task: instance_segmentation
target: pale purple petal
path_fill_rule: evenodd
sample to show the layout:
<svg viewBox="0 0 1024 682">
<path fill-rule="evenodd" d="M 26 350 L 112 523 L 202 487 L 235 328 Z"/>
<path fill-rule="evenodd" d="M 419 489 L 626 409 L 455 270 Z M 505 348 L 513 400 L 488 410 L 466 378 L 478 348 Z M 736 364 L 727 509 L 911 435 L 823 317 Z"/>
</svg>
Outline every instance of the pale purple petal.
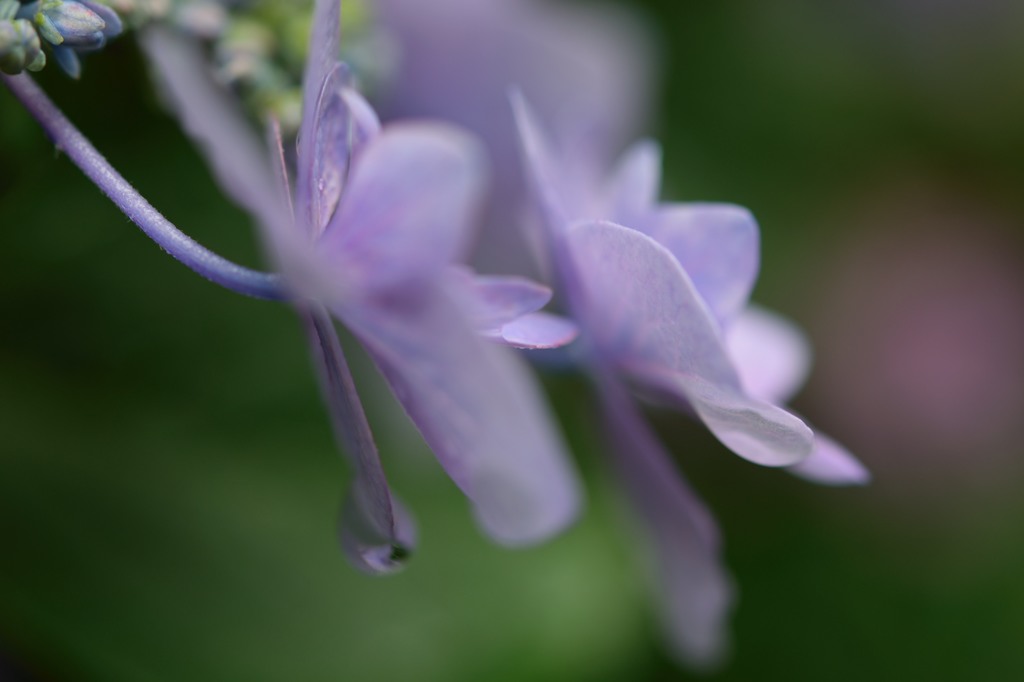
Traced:
<svg viewBox="0 0 1024 682">
<path fill-rule="evenodd" d="M 439 286 L 422 285 L 368 302 L 336 311 L 364 343 L 396 395 L 451 478 L 473 503 L 478 521 L 492 538 L 511 547 L 537 542 L 559 532 L 575 519 L 580 505 L 578 481 L 566 455 L 564 444 L 545 410 L 544 401 L 528 370 L 512 352 L 479 338 L 451 296 Z"/>
<path fill-rule="evenodd" d="M 296 188 L 296 209 L 300 221 L 311 234 L 316 233 L 318 223 L 313 211 L 313 198 L 316 186 L 315 167 L 319 143 L 316 132 L 318 125 L 318 104 L 321 100 L 324 85 L 329 75 L 336 67 L 339 54 L 340 14 L 340 0 L 315 0 L 308 50 L 303 81 L 303 115 L 298 136 L 298 150 Z"/>
<path fill-rule="evenodd" d="M 629 138 L 648 112 L 650 87 L 654 80 L 652 37 L 629 13 L 606 7 L 574 7 L 529 0 L 432 0 L 426 12 L 422 0 L 375 0 L 374 7 L 383 26 L 395 35 L 399 51 L 397 69 L 384 107 L 390 117 L 426 116 L 459 122 L 484 137 L 499 163 L 515 162 L 514 132 L 504 105 L 508 87 L 522 87 L 547 120 L 563 121 L 572 132 L 602 139 L 613 149 Z"/>
<path fill-rule="evenodd" d="M 343 90 L 342 95 L 350 111 L 353 126 L 352 135 L 353 156 L 367 142 L 378 134 L 381 129 L 381 124 L 377 114 L 363 96 L 353 88 L 349 87 Z"/>
<path fill-rule="evenodd" d="M 290 222 L 263 145 L 228 94 L 212 78 L 199 46 L 194 41 L 159 26 L 150 26 L 140 33 L 140 41 L 171 108 L 178 116 L 184 129 L 195 141 L 205 156 L 220 185 L 231 198 L 256 217 L 265 228 L 274 232 Z"/>
<path fill-rule="evenodd" d="M 517 127 L 522 159 L 526 174 L 527 182 L 540 211 L 540 217 L 546 232 L 547 239 L 551 240 L 560 235 L 568 228 L 569 222 L 568 207 L 564 205 L 564 199 L 559 191 L 560 174 L 552 158 L 549 141 L 524 96 L 518 91 L 512 91 L 509 95 Z"/>
<path fill-rule="evenodd" d="M 632 226 L 639 225 L 655 208 L 660 190 L 662 155 L 660 145 L 652 140 L 643 140 L 632 145 L 625 153 L 612 174 L 607 191 L 608 198 L 606 211 L 603 216 L 623 225 Z"/>
<path fill-rule="evenodd" d="M 749 395 L 774 404 L 783 404 L 789 401 L 802 386 L 809 372 L 811 361 L 810 345 L 801 330 L 790 321 L 775 313 L 758 306 L 751 305 L 744 309 L 726 330 L 725 339 L 729 355 L 738 372 L 743 386 Z"/>
<path fill-rule="evenodd" d="M 119 16 L 114 10 L 107 6 L 91 0 L 79 0 L 79 2 L 101 18 L 105 24 L 102 32 L 105 37 L 110 38 L 119 35 L 123 29 L 123 25 Z"/>
<path fill-rule="evenodd" d="M 567 318 L 550 313 L 538 312 L 522 316 L 502 326 L 494 339 L 514 347 L 524 349 L 550 349 L 562 347 L 574 341 L 580 332 L 578 326 Z"/>
<path fill-rule="evenodd" d="M 732 582 L 723 564 L 719 533 L 711 514 L 672 464 L 670 456 L 653 435 L 628 396 L 615 384 L 604 381 L 599 389 L 603 409 L 601 419 L 610 437 L 609 452 L 618 482 L 622 483 L 642 522 L 641 530 L 653 553 L 659 587 L 657 600 L 670 647 L 684 663 L 694 667 L 709 668 L 720 662 L 727 649 L 727 620 L 735 601 Z"/>
<path fill-rule="evenodd" d="M 750 212 L 743 207 L 727 204 L 688 203 L 663 205 L 646 225 L 629 225 L 645 232 L 671 252 L 678 260 L 698 291 L 720 323 L 728 323 L 746 304 L 755 283 L 759 267 L 759 232 L 757 224 Z"/>
<path fill-rule="evenodd" d="M 305 209 L 310 223 L 307 227 L 309 234 L 315 237 L 322 233 L 336 209 L 342 193 L 351 153 L 349 138 L 351 123 L 350 109 L 342 96 L 350 77 L 347 67 L 337 62 L 324 79 L 316 102 L 311 127 L 307 134 L 312 137 L 313 143 L 308 149 L 310 156 L 307 163 L 300 163 L 300 169 L 309 167 L 310 179 L 301 189 L 308 195 L 297 197 L 297 204 Z"/>
<path fill-rule="evenodd" d="M 525 278 L 510 276 L 477 275 L 468 268 L 455 266 L 449 269 L 448 283 L 451 290 L 459 296 L 473 326 L 484 338 L 521 349 L 551 349 L 570 344 L 578 334 L 578 328 L 572 321 L 560 316 L 538 311 L 550 301 L 552 293 L 550 288 Z"/>
<path fill-rule="evenodd" d="M 484 233 L 479 241 L 478 255 L 491 271 L 528 273 L 529 249 L 516 223 L 525 197 L 515 129 L 506 99 L 509 87 L 520 87 L 563 140 L 575 135 L 601 147 L 604 159 L 616 152 L 633 136 L 649 112 L 651 87 L 656 80 L 654 37 L 630 13 L 607 3 L 572 3 L 523 0 L 376 0 L 372 4 L 383 28 L 395 36 L 396 68 L 381 94 L 380 109 L 385 120 L 410 117 L 438 118 L 463 125 L 483 138 L 493 161 L 496 175 Z"/>
<path fill-rule="evenodd" d="M 592 337 L 603 357 L 628 373 L 632 378 L 685 399 L 721 442 L 738 454 L 754 462 L 769 466 L 785 466 L 797 463 L 811 452 L 812 433 L 800 420 L 774 406 L 746 395 L 719 335 L 717 324 L 686 274 L 672 254 L 644 234 L 612 223 L 595 222 L 577 224 L 567 235 L 581 293 L 574 305 L 577 319 Z"/>
<path fill-rule="evenodd" d="M 330 415 L 336 439 L 352 465 L 355 474 L 342 516 L 341 537 L 343 546 L 355 566 L 369 573 L 393 572 L 401 567 L 402 561 L 415 547 L 416 537 L 415 527 L 407 512 L 398 506 L 389 488 L 369 426 L 334 327 L 325 311 L 300 311 L 310 343 L 322 392 Z"/>
<path fill-rule="evenodd" d="M 864 465 L 845 448 L 830 438 L 816 431 L 814 447 L 810 456 L 802 462 L 787 469 L 790 473 L 819 484 L 837 486 L 864 485 L 870 482 L 871 475 Z"/>
<path fill-rule="evenodd" d="M 457 129 L 440 124 L 410 123 L 390 126 L 368 142 L 351 170 L 337 212 L 316 247 L 323 260 L 353 287 L 375 290 L 437 274 L 465 253 L 484 184 L 485 167 L 481 149 L 473 139 Z"/>
<path fill-rule="evenodd" d="M 550 288 L 525 278 L 513 276 L 476 275 L 466 268 L 452 268 L 452 284 L 465 293 L 466 300 L 474 325 L 485 330 L 498 328 L 524 315 L 538 311 L 551 300 L 552 294 Z"/>
</svg>

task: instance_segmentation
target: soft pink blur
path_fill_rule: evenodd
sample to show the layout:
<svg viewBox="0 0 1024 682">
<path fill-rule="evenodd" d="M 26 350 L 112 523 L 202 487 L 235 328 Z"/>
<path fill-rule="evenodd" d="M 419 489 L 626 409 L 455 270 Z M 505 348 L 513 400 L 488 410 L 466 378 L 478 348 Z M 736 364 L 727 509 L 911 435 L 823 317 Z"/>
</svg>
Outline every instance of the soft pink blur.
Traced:
<svg viewBox="0 0 1024 682">
<path fill-rule="evenodd" d="M 945 187 L 897 186 L 856 213 L 855 225 L 842 225 L 847 236 L 821 270 L 819 316 L 813 329 L 818 355 L 808 403 L 868 464 L 882 488 L 892 486 L 905 496 L 939 490 L 987 490 L 1022 473 L 1024 456 L 1024 250 L 1012 231 L 1021 227 L 983 199 L 975 199 Z"/>
</svg>

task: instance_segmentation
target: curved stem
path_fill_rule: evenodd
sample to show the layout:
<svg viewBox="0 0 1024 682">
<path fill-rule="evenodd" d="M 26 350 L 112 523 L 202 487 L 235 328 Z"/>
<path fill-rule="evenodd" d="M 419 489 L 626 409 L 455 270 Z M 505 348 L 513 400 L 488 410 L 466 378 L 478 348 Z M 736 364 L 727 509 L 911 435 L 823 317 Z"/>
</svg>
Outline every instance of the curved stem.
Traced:
<svg viewBox="0 0 1024 682">
<path fill-rule="evenodd" d="M 158 211 L 124 179 L 29 77 L 25 74 L 13 76 L 0 74 L 4 83 L 32 115 L 60 149 L 149 237 L 170 255 L 206 279 L 234 292 L 256 298 L 271 300 L 284 300 L 287 295 L 278 275 L 248 269 L 230 261 L 207 249 L 179 230 Z"/>
</svg>

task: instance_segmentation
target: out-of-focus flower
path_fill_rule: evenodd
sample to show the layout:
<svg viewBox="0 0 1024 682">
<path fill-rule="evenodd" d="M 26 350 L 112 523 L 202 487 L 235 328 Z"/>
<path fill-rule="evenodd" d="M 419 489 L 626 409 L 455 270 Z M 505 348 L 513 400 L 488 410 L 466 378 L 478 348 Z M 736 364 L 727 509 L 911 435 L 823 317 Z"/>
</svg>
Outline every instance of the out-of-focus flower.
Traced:
<svg viewBox="0 0 1024 682">
<path fill-rule="evenodd" d="M 539 394 L 524 366 L 508 351 L 479 338 L 469 311 L 465 281 L 449 267 L 464 253 L 484 177 L 482 150 L 470 136 L 448 124 L 400 123 L 381 128 L 372 109 L 350 85 L 346 68 L 338 63 L 338 0 L 317 0 L 307 65 L 294 194 L 278 181 L 286 176 L 281 148 L 277 182 L 261 149 L 204 73 L 200 58 L 175 36 L 156 29 L 145 35 L 145 44 L 187 128 L 207 152 L 216 173 L 230 195 L 251 211 L 263 227 L 269 248 L 308 318 L 329 401 L 335 410 L 346 451 L 355 459 L 356 477 L 342 532 L 346 547 L 356 564 L 368 570 L 388 570 L 406 552 L 410 531 L 388 488 L 331 324 L 322 311 L 327 308 L 360 339 L 446 471 L 472 502 L 479 522 L 494 539 L 509 546 L 536 542 L 562 529 L 575 518 L 579 502 L 577 481 Z"/>
<path fill-rule="evenodd" d="M 427 12 L 419 0 L 373 0 L 371 8 L 383 33 L 392 37 L 394 67 L 392 73 L 381 80 L 379 99 L 383 117 L 424 116 L 457 122 L 482 136 L 495 162 L 496 179 L 488 209 L 487 224 L 478 249 L 478 262 L 487 269 L 502 272 L 525 272 L 530 260 L 517 225 L 525 197 L 514 124 L 507 105 L 507 91 L 514 86 L 520 88 L 563 140 L 579 147 L 601 145 L 593 153 L 607 156 L 631 138 L 648 114 L 656 73 L 652 52 L 653 38 L 631 14 L 606 7 L 576 7 L 535 0 L 433 0 Z"/>
<path fill-rule="evenodd" d="M 724 625 L 733 594 L 721 561 L 717 531 L 707 511 L 673 469 L 669 457 L 645 424 L 627 389 L 629 384 L 648 395 L 694 412 L 723 444 L 752 462 L 770 466 L 799 466 L 797 473 L 839 484 L 864 481 L 864 470 L 843 450 L 829 441 L 818 442 L 802 421 L 774 405 L 797 389 L 806 373 L 807 345 L 791 325 L 759 309 L 745 309 L 758 269 L 758 227 L 747 210 L 722 204 L 658 204 L 660 153 L 655 144 L 646 141 L 630 149 L 609 179 L 593 157 L 581 158 L 548 143 L 521 95 L 513 98 L 531 185 L 538 202 L 546 268 L 560 285 L 573 318 L 581 326 L 587 365 L 595 380 L 614 448 L 609 453 L 635 507 L 640 511 L 658 556 L 665 600 L 664 614 L 673 647 L 689 663 L 708 666 L 724 653 Z"/>
</svg>

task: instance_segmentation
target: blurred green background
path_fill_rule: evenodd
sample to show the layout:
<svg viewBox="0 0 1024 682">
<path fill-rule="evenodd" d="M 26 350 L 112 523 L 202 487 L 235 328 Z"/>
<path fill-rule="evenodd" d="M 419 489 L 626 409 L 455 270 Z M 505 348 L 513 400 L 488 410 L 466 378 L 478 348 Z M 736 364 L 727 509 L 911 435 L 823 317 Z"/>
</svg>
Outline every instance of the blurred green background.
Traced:
<svg viewBox="0 0 1024 682">
<path fill-rule="evenodd" d="M 0 92 L 0 678 L 64 681 L 277 680 L 691 680 L 663 654 L 652 606 L 614 490 L 593 452 L 599 445 L 585 383 L 571 376 L 548 377 L 547 385 L 589 484 L 589 509 L 577 528 L 543 547 L 517 553 L 494 547 L 472 526 L 465 501 L 434 463 L 364 361 L 355 364 L 392 481 L 419 518 L 422 548 L 404 574 L 367 578 L 348 567 L 334 540 L 336 514 L 348 474 L 334 449 L 298 325 L 284 306 L 242 299 L 202 281 L 159 252 L 58 153 L 5 89 Z M 1024 285 L 1024 41 L 1024 8 L 1017 2 L 734 0 L 711 3 L 641 0 L 631 4 L 660 34 L 662 102 L 650 129 L 665 142 L 667 197 L 737 202 L 752 209 L 762 225 L 763 272 L 754 298 L 797 319 L 811 334 L 820 366 L 796 408 L 861 456 L 877 477 L 868 489 L 828 490 L 743 463 L 685 418 L 652 413 L 659 430 L 719 519 L 740 593 L 732 658 L 714 680 L 1009 680 L 1024 677 L 1024 396 Z M 236 260 L 256 265 L 260 259 L 249 220 L 220 195 L 202 162 L 153 98 L 132 41 L 120 40 L 89 61 L 79 84 L 48 68 L 39 81 L 102 152 L 166 215 L 198 240 Z"/>
</svg>

